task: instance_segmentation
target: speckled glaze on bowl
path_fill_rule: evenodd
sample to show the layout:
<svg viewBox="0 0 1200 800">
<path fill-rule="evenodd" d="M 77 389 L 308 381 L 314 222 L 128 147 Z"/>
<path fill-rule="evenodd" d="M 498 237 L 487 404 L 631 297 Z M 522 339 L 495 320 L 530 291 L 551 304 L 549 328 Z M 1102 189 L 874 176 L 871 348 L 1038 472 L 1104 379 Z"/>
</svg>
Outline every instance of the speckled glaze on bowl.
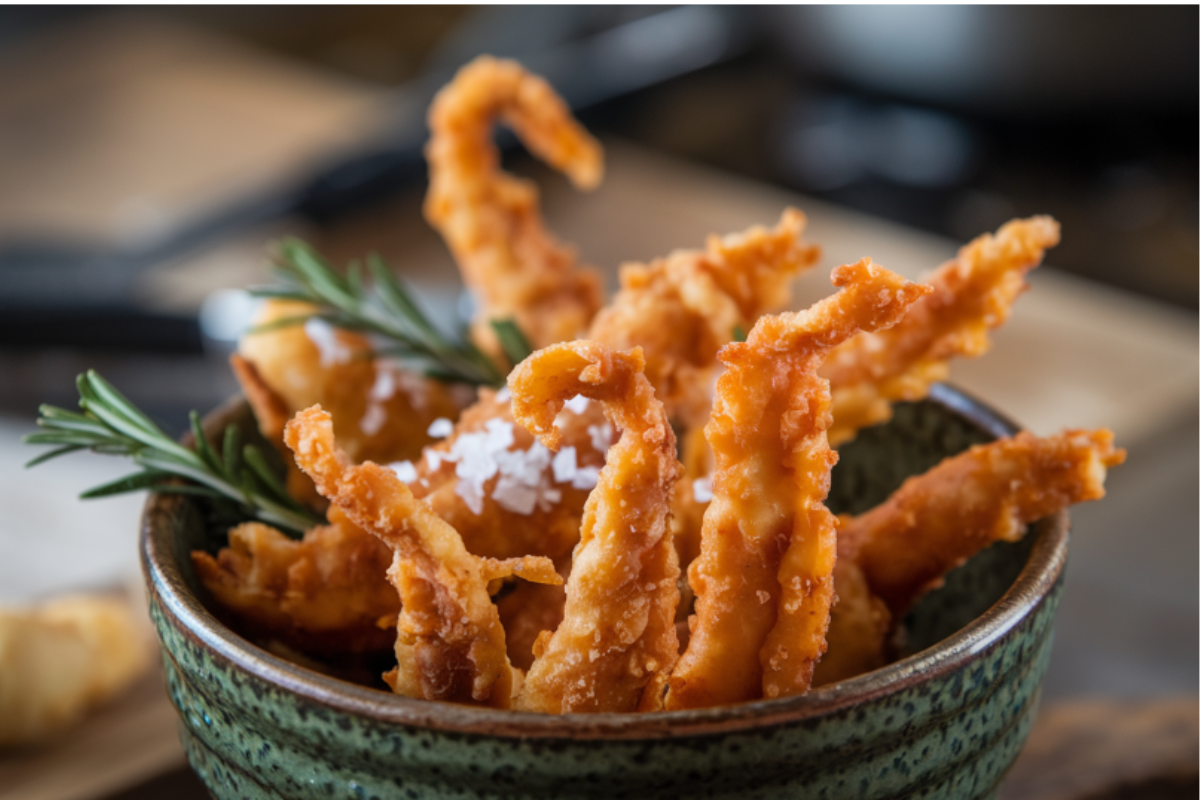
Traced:
<svg viewBox="0 0 1200 800">
<path fill-rule="evenodd" d="M 946 587 L 925 597 L 908 618 L 910 656 L 875 672 L 798 697 L 690 712 L 547 716 L 417 701 L 335 680 L 274 657 L 222 625 L 207 609 L 187 554 L 191 549 L 213 547 L 197 505 L 189 498 L 156 495 L 148 501 L 142 523 L 142 553 L 153 618 L 162 643 L 168 690 L 181 715 L 180 734 L 192 766 L 217 798 L 636 798 L 974 798 L 991 796 L 1029 733 L 1051 647 L 1051 625 L 1062 583 L 1068 539 L 1065 513 L 1040 521 L 1020 543 L 995 545 L 949 576 Z M 945 456 L 1015 430 L 1012 424 L 959 392 L 940 385 L 927 401 L 899 407 L 895 419 L 842 447 L 829 504 L 836 511 L 858 511 L 880 501 L 907 476 L 924 470 Z M 217 431 L 228 421 L 249 421 L 244 403 L 214 411 L 207 422 Z"/>
</svg>

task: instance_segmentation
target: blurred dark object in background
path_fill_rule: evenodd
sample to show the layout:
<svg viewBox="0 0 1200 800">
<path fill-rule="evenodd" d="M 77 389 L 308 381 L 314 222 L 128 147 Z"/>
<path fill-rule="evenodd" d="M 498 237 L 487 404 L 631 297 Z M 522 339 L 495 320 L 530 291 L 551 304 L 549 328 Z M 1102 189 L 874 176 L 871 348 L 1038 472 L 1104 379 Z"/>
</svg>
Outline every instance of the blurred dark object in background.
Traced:
<svg viewBox="0 0 1200 800">
<path fill-rule="evenodd" d="M 1050 213 L 1062 221 L 1066 236 L 1051 261 L 1060 268 L 1195 310 L 1198 290 L 1197 7 L 833 7 L 682 9 L 607 7 L 407 7 L 171 8 L 146 13 L 229 45 L 230 53 L 295 65 L 375 110 L 343 122 L 341 139 L 268 180 L 189 204 L 177 219 L 156 209 L 132 208 L 140 227 L 96 233 L 48 211 L 34 222 L 0 228 L 0 346 L 30 348 L 53 344 L 197 353 L 196 308 L 163 309 L 129 294 L 130 276 L 203 249 L 246 228 L 286 218 L 320 226 L 420 184 L 424 109 L 432 92 L 460 63 L 481 52 L 518 57 L 547 72 L 597 134 L 622 137 L 692 160 L 799 191 L 960 241 L 1022 214 Z M 11 65 L 46 42 L 81 42 L 63 31 L 99 30 L 126 9 L 0 8 L 0 132 L 0 165 L 20 165 L 34 142 L 49 159 L 56 147 L 87 147 L 87 135 L 64 136 L 55 119 L 103 123 L 103 91 L 84 97 L 69 68 L 18 74 Z M 0 208 L 16 207 L 39 180 L 35 170 L 13 171 L 0 192 Z M 186 164 L 204 144 L 201 135 L 172 157 Z"/>
</svg>

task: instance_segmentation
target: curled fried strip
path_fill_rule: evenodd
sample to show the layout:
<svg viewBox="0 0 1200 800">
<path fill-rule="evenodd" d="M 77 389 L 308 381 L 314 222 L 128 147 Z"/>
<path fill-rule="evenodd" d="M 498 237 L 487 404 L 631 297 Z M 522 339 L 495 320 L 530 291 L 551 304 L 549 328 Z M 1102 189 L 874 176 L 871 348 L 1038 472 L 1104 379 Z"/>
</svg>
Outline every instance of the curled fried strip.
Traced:
<svg viewBox="0 0 1200 800">
<path fill-rule="evenodd" d="M 298 411 L 319 403 L 333 415 L 337 439 L 354 462 L 369 460 L 385 463 L 415 457 L 430 440 L 425 431 L 437 417 L 456 418 L 459 409 L 446 385 L 407 372 L 389 360 L 372 358 L 371 343 L 360 334 L 332 327 L 317 319 L 247 335 L 239 341 L 239 354 L 232 359 L 233 369 L 254 411 L 263 436 L 282 450 L 283 425 Z M 267 300 L 254 323 L 261 326 L 285 319 L 309 316 L 315 309 L 311 305 L 290 301 Z M 289 477 L 289 489 L 297 489 L 296 498 L 306 500 L 313 492 Z"/>
<path fill-rule="evenodd" d="M 459 265 L 466 283 L 481 304 L 472 329 L 476 343 L 494 352 L 498 347 L 488 320 L 514 318 L 535 348 L 574 338 L 584 331 L 601 302 L 600 283 L 594 271 L 576 268 L 576 254 L 546 231 L 539 213 L 536 188 L 530 183 L 502 171 L 491 133 L 497 118 L 510 125 L 531 151 L 567 175 L 578 188 L 590 189 L 600 184 L 603 168 L 601 148 L 572 117 L 568 108 L 544 80 L 525 71 L 518 63 L 482 56 L 461 69 L 453 81 L 439 92 L 428 113 L 431 136 L 426 152 L 431 178 L 425 204 L 425 217 L 443 236 Z"/>
<path fill-rule="evenodd" d="M 790 301 L 790 282 L 801 271 L 813 265 L 821 253 L 818 247 L 801 241 L 807 219 L 796 209 L 788 208 L 775 228 L 768 230 L 758 226 L 724 237 L 710 236 L 705 250 L 681 250 L 647 264 L 626 264 L 621 269 L 621 290 L 595 318 L 587 337 L 617 349 L 644 348 L 647 376 L 671 419 L 680 419 L 689 427 L 704 426 L 711 403 L 711 391 L 718 349 L 734 338 L 735 328 L 748 329 L 762 313 L 784 306 Z"/>
<path fill-rule="evenodd" d="M 1106 469 L 1124 462 L 1125 450 L 1113 447 L 1113 434 L 1104 428 L 1096 431 L 1070 430 L 1054 436 L 1040 438 L 1028 433 L 978 446 L 945 461 L 923 475 L 908 479 L 884 504 L 846 522 L 839 535 L 839 556 L 858 563 L 872 592 L 886 603 L 894 618 L 899 620 L 921 594 L 940 585 L 945 574 L 994 541 L 1020 539 L 1025 525 L 1081 501 L 1103 498 Z"/>
<path fill-rule="evenodd" d="M 519 708 L 552 713 L 591 711 L 635 711 L 641 702 L 652 702 L 679 653 L 674 618 L 679 599 L 679 569 L 668 523 L 671 493 L 678 474 L 674 434 L 646 376 L 641 351 L 616 352 L 597 342 L 577 341 L 540 350 L 516 368 L 509 379 L 515 418 L 538 436 L 547 447 L 558 448 L 563 438 L 553 423 L 564 402 L 579 394 L 599 402 L 622 437 L 609 450 L 608 459 L 585 506 L 581 534 L 567 586 L 563 621 L 553 633 L 544 632 L 535 646 L 535 659 L 518 700 Z"/>
<path fill-rule="evenodd" d="M 808 689 L 814 664 L 824 650 L 836 553 L 835 520 L 822 503 L 828 492 L 829 472 L 836 460 L 826 441 L 830 402 L 828 385 L 815 371 L 831 348 L 858 332 L 892 325 L 927 288 L 911 283 L 865 260 L 833 270 L 833 282 L 843 290 L 806 311 L 761 318 L 744 343 L 729 344 L 719 354 L 727 369 L 718 381 L 716 402 L 705 432 L 714 453 L 713 499 L 704 515 L 700 557 L 689 568 L 689 579 L 697 598 L 689 645 L 670 677 L 667 709 L 696 708 L 799 693 Z"/>
<path fill-rule="evenodd" d="M 820 373 L 829 380 L 833 396 L 833 424 L 828 433 L 832 445 L 851 439 L 860 428 L 887 421 L 891 415 L 890 402 L 919 400 L 927 394 L 930 385 L 947 377 L 949 359 L 957 356 L 978 357 L 989 347 L 988 331 L 1004 324 L 1016 299 L 1027 287 L 1023 276 L 1040 263 L 1046 250 L 1059 242 L 1059 224 L 1048 215 L 1006 223 L 994 236 L 986 233 L 964 246 L 956 257 L 924 279 L 935 291 L 913 306 L 903 320 L 885 332 L 858 335 L 832 352 Z"/>
<path fill-rule="evenodd" d="M 393 558 L 387 546 L 352 522 L 336 507 L 329 509 L 330 524 L 309 529 L 301 541 L 294 541 L 270 526 L 250 521 L 229 530 L 229 545 L 214 557 L 199 550 L 191 554 L 198 577 L 220 605 L 242 623 L 241 628 L 257 638 L 275 639 L 305 654 L 325 656 L 386 650 L 395 637 L 390 629 L 401 607 L 396 591 L 386 580 L 386 571 Z"/>
<path fill-rule="evenodd" d="M 487 564 L 467 552 L 458 533 L 411 493 L 391 470 L 369 462 L 355 467 L 335 445 L 331 417 L 317 406 L 299 413 L 285 428 L 285 439 L 300 466 L 313 478 L 319 491 L 358 524 L 384 541 L 395 553 L 388 576 L 398 590 L 402 604 L 395 645 L 398 667 L 385 677 L 396 693 L 426 699 L 509 707 L 514 689 L 514 675 L 505 653 L 504 631 L 487 591 L 487 580 L 513 573 L 535 579 L 547 576 L 547 569 L 535 559 L 509 561 L 507 570 L 500 564 Z"/>
</svg>

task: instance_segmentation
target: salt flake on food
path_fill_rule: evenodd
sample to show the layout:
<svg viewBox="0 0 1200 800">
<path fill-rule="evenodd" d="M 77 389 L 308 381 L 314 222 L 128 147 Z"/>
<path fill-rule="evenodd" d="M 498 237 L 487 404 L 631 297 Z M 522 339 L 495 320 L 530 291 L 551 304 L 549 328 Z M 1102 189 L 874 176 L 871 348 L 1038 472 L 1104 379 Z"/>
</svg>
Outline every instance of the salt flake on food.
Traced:
<svg viewBox="0 0 1200 800">
<path fill-rule="evenodd" d="M 427 430 L 427 435 L 433 438 L 444 438 L 450 435 L 454 429 L 454 423 L 444 416 L 433 421 Z"/>
<path fill-rule="evenodd" d="M 581 415 L 585 413 L 590 404 L 590 399 L 582 395 L 577 395 L 564 403 L 564 407 L 577 415 Z"/>
<path fill-rule="evenodd" d="M 577 455 L 575 446 L 568 446 L 562 448 L 555 456 L 552 463 L 552 467 L 555 481 L 561 483 L 573 482 L 577 471 Z"/>
<path fill-rule="evenodd" d="M 371 400 L 382 402 L 392 398 L 398 387 L 398 372 L 392 364 L 379 360 L 376 365 L 376 371 L 375 380 L 368 394 Z"/>
<path fill-rule="evenodd" d="M 706 476 L 693 481 L 693 495 L 696 502 L 702 503 L 706 503 L 711 501 L 713 497 L 713 489 L 711 476 Z"/>
<path fill-rule="evenodd" d="M 537 487 L 528 485 L 516 478 L 506 475 L 501 475 L 492 491 L 492 496 L 501 507 L 513 512 L 525 515 L 530 515 L 537 504 L 539 493 Z"/>
<path fill-rule="evenodd" d="M 578 468 L 572 481 L 572 487 L 579 489 L 592 489 L 598 484 L 599 468 L 594 466 L 586 466 Z"/>
<path fill-rule="evenodd" d="M 396 474 L 399 479 L 405 483 L 411 483 L 417 480 L 418 474 L 415 467 L 412 462 L 408 460 L 397 462 L 388 465 Z"/>
<path fill-rule="evenodd" d="M 456 486 L 455 492 L 475 515 L 481 515 L 483 508 L 483 497 L 482 484 L 477 484 L 467 481 L 459 481 Z"/>
<path fill-rule="evenodd" d="M 368 406 L 359 422 L 359 427 L 362 432 L 368 436 L 373 436 L 381 430 L 387 418 L 387 413 L 383 406 L 373 403 Z"/>
<path fill-rule="evenodd" d="M 614 433 L 612 425 L 607 422 L 601 424 L 589 426 L 587 431 L 591 439 L 591 443 L 594 449 L 602 453 L 606 453 L 613 441 Z"/>
<path fill-rule="evenodd" d="M 304 324 L 304 330 L 309 339 L 318 348 L 320 359 L 320 365 L 324 368 L 347 362 L 353 357 L 353 351 L 338 338 L 336 329 L 324 320 L 314 316 L 308 318 Z"/>
</svg>

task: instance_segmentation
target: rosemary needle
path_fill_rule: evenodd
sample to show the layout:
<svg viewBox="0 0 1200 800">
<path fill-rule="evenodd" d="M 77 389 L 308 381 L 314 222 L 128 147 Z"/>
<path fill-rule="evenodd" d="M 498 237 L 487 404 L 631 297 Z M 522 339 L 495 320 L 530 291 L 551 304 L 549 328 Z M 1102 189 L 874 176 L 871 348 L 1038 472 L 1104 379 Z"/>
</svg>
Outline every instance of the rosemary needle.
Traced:
<svg viewBox="0 0 1200 800">
<path fill-rule="evenodd" d="M 303 323 L 314 316 L 335 327 L 374 334 L 389 343 L 379 354 L 393 355 L 413 364 L 431 377 L 446 381 L 500 387 L 504 382 L 508 371 L 466 338 L 451 338 L 434 326 L 404 283 L 395 277 L 380 257 L 372 256 L 365 262 L 370 281 L 365 280 L 362 265 L 354 261 L 343 276 L 308 244 L 290 237 L 280 243 L 275 272 L 277 285 L 251 289 L 251 295 L 309 303 L 316 308 L 312 313 L 283 318 L 253 329 L 252 333 Z M 512 320 L 496 320 L 492 324 L 505 356 L 512 364 L 519 363 L 532 352 L 528 342 Z"/>
<path fill-rule="evenodd" d="M 322 521 L 289 496 L 261 450 L 252 444 L 242 444 L 237 426 L 227 426 L 220 455 L 205 435 L 195 410 L 189 415 L 195 450 L 176 443 L 106 380 L 92 370 L 77 377 L 81 413 L 43 404 L 38 423 L 44 430 L 23 437 L 24 444 L 55 446 L 26 464 L 27 468 L 71 452 L 87 449 L 94 452 L 128 457 L 142 469 L 115 481 L 87 490 L 80 497 L 90 499 L 145 489 L 160 492 L 202 495 L 227 506 L 225 516 L 260 520 L 296 536 Z M 179 483 L 176 478 L 184 478 L 190 483 Z"/>
</svg>

